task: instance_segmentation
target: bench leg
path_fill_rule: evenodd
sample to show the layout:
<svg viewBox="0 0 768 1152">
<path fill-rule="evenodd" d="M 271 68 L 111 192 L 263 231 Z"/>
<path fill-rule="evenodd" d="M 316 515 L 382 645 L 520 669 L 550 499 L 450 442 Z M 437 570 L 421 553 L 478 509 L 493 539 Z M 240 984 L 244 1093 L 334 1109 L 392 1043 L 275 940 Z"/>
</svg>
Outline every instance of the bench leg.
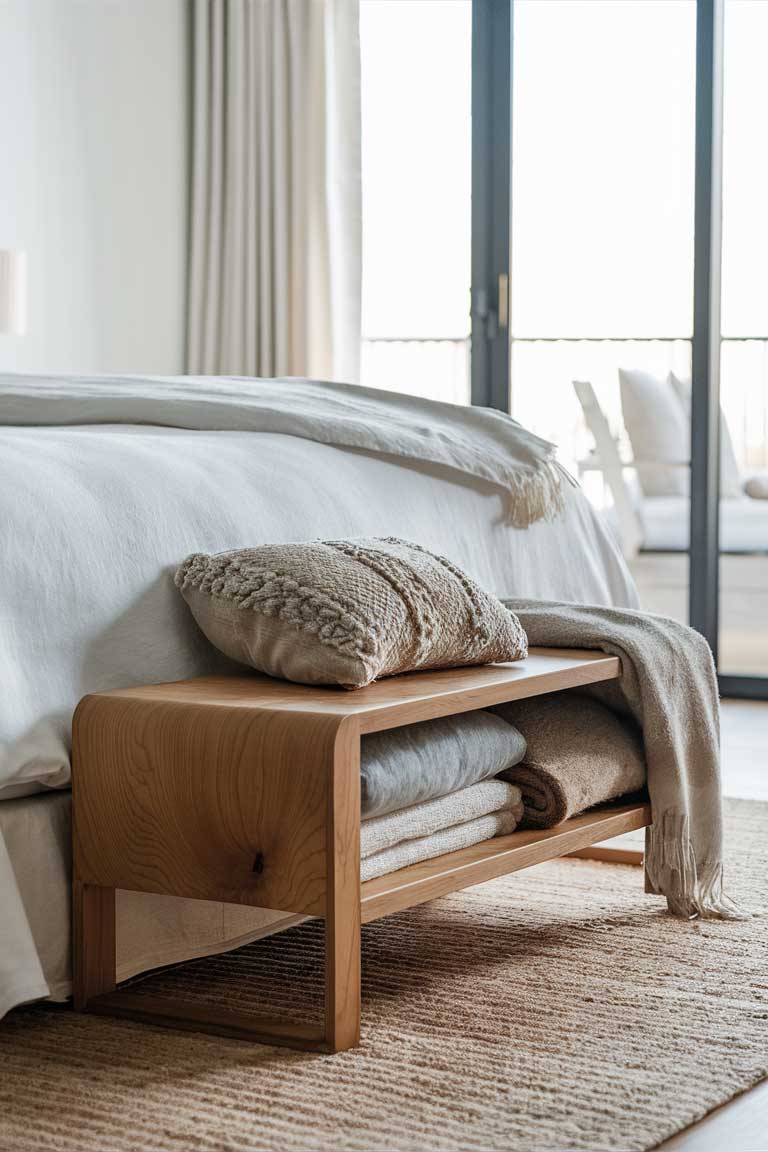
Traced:
<svg viewBox="0 0 768 1152">
<path fill-rule="evenodd" d="M 327 828 L 326 946 L 325 1037 L 331 1051 L 336 1052 L 358 1046 L 360 1037 L 361 985 L 360 958 L 361 944 L 360 833 L 359 735 L 345 731 L 338 736 L 329 799 L 329 816 Z"/>
<path fill-rule="evenodd" d="M 115 895 L 116 890 L 82 883 L 76 879 L 73 891 L 73 961 L 74 971 L 73 986 L 74 1002 L 76 1010 L 84 1010 L 90 1000 L 96 996 L 115 991 L 116 984 Z"/>
<path fill-rule="evenodd" d="M 351 908 L 346 908 L 343 913 L 330 916 L 326 921 L 326 942 L 325 1037 L 330 1050 L 335 1053 L 359 1045 L 361 1004 L 360 987 L 360 895 Z"/>
<path fill-rule="evenodd" d="M 319 1051 L 340 1051 L 356 1045 L 359 1040 L 360 1004 L 360 932 L 359 895 L 356 913 L 326 919 L 326 967 L 325 1022 L 317 1025 L 286 1022 L 179 1000 L 139 994 L 128 988 L 116 989 L 115 889 L 76 882 L 74 886 L 74 1006 L 76 1010 L 123 1018 L 161 1026 L 211 1033 L 239 1039 Z"/>
<path fill-rule="evenodd" d="M 337 903 L 326 921 L 325 1021 L 318 1025 L 286 1022 L 179 1000 L 145 995 L 116 987 L 115 938 L 115 890 L 77 883 L 74 890 L 74 1009 L 167 1027 L 210 1033 L 245 1040 L 309 1050 L 339 1052 L 359 1044 L 360 1024 L 360 893 L 350 907 Z"/>
<path fill-rule="evenodd" d="M 359 835 L 360 805 L 359 778 L 359 732 L 355 726 L 345 725 L 317 750 L 318 770 L 327 772 L 325 838 L 325 1005 L 323 1021 L 308 1024 L 283 1021 L 138 992 L 129 987 L 116 989 L 115 890 L 81 882 L 76 869 L 74 887 L 75 1009 L 155 1024 L 310 1050 L 337 1052 L 357 1046 L 360 1034 L 360 929 L 361 921 Z"/>
</svg>

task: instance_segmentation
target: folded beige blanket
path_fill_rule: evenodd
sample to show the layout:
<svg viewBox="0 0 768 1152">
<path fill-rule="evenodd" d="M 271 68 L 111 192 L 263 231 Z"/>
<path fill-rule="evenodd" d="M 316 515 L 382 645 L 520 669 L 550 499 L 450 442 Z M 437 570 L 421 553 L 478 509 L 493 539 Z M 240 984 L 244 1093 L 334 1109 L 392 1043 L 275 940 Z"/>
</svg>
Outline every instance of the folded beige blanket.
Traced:
<svg viewBox="0 0 768 1152">
<path fill-rule="evenodd" d="M 719 696 L 713 657 L 702 635 L 671 619 L 629 610 L 512 598 L 504 603 L 517 614 L 532 646 L 598 649 L 621 658 L 620 679 L 592 686 L 588 693 L 604 701 L 618 714 L 633 717 L 642 730 L 653 823 L 646 833 L 646 890 L 666 896 L 670 911 L 681 917 L 708 916 L 743 918 L 746 914 L 723 892 L 722 825 L 719 743 Z"/>
<path fill-rule="evenodd" d="M 504 810 L 510 812 L 517 823 L 522 815 L 522 799 L 519 787 L 501 780 L 486 780 L 461 789 L 440 798 L 425 801 L 391 813 L 362 821 L 360 835 L 361 858 L 366 858 L 407 841 L 415 840 L 483 816 Z"/>
<path fill-rule="evenodd" d="M 522 793 L 525 824 L 532 827 L 549 828 L 596 805 L 643 788 L 646 780 L 646 770 L 640 733 L 632 719 L 622 718 L 598 700 L 574 691 L 560 693 L 501 705 L 493 710 L 517 728 L 527 740 L 527 750 L 523 761 L 501 773 L 501 778 L 519 786 Z"/>
<path fill-rule="evenodd" d="M 508 834 L 514 831 L 517 823 L 514 813 L 509 810 L 502 810 L 442 830 L 419 838 L 405 841 L 393 847 L 373 854 L 361 860 L 361 879 L 365 881 L 392 872 L 410 865 L 476 844 L 500 835 Z"/>
</svg>

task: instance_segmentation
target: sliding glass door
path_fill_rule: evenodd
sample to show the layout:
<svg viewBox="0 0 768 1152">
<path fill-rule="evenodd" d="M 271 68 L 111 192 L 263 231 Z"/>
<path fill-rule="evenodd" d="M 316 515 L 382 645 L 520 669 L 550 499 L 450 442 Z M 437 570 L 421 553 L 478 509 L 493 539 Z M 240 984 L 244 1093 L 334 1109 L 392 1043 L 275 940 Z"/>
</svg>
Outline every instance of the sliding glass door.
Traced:
<svg viewBox="0 0 768 1152">
<path fill-rule="evenodd" d="M 580 478 L 587 494 L 612 522 L 639 588 L 643 608 L 688 620 L 689 432 L 691 341 L 693 330 L 696 13 L 695 0 L 518 0 L 514 3 L 511 288 L 511 411 L 520 421 L 558 444 L 562 462 Z"/>
<path fill-rule="evenodd" d="M 509 406 L 513 415 L 559 445 L 562 462 L 579 474 L 588 495 L 613 523 L 647 609 L 687 620 L 705 634 L 717 656 L 725 694 L 768 696 L 768 282 L 763 271 L 768 257 L 768 163 L 756 143 L 768 112 L 768 81 L 763 59 L 768 38 L 768 4 L 732 0 L 514 0 L 513 13 L 510 346 Z"/>
<path fill-rule="evenodd" d="M 724 90 L 721 399 L 724 422 L 722 449 L 728 469 L 720 495 L 720 581 L 719 660 L 721 671 L 745 691 L 751 690 L 747 678 L 768 676 L 768 273 L 768 152 L 754 143 L 762 137 L 768 117 L 768 74 L 765 64 L 768 41 L 768 4 L 744 0 L 726 0 L 724 18 L 723 86 Z"/>
</svg>

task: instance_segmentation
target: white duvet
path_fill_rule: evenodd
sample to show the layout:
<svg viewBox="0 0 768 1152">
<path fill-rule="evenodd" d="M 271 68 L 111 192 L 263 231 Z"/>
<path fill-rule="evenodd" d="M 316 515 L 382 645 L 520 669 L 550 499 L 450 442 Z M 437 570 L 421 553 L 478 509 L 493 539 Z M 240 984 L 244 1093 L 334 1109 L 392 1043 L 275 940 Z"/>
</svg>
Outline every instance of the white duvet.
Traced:
<svg viewBox="0 0 768 1152">
<path fill-rule="evenodd" d="M 210 552 L 269 542 L 362 535 L 393 535 L 414 541 L 447 556 L 497 595 L 636 606 L 634 587 L 616 546 L 578 488 L 562 484 L 563 510 L 554 521 L 540 520 L 523 530 L 512 527 L 505 512 L 505 494 L 495 485 L 449 468 L 278 433 L 191 430 L 130 424 L 71 426 L 6 426 L 0 401 L 0 788 L 61 787 L 69 781 L 70 715 L 81 696 L 92 691 L 139 683 L 172 680 L 211 672 L 226 666 L 197 629 L 171 579 L 176 566 L 191 551 Z M 12 874 L 0 875 L 0 919 L 8 915 Z"/>
<path fill-rule="evenodd" d="M 497 595 L 563 599 L 602 604 L 634 604 L 634 589 L 613 543 L 578 489 L 564 485 L 565 511 L 554 523 L 538 522 L 523 531 L 510 527 L 503 514 L 503 496 L 485 483 L 423 467 L 281 435 L 114 426 L 76 428 L 0 428 L 0 552 L 3 568 L 0 613 L 0 786 L 40 783 L 55 787 L 67 783 L 70 716 L 79 698 L 87 692 L 137 683 L 173 680 L 210 672 L 222 666 L 220 658 L 200 634 L 171 580 L 176 566 L 190 551 L 216 551 L 269 542 L 354 535 L 397 535 L 444 554 Z"/>
</svg>

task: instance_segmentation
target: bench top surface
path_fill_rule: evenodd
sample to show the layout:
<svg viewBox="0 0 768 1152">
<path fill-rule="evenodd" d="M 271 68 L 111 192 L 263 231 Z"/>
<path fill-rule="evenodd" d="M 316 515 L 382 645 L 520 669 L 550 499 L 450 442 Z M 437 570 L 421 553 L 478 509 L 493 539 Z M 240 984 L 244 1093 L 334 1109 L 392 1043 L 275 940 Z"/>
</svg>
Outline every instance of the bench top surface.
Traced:
<svg viewBox="0 0 768 1152">
<path fill-rule="evenodd" d="M 238 707 L 359 718 L 361 731 L 374 731 L 564 689 L 617 678 L 621 672 L 618 658 L 599 652 L 570 649 L 531 649 L 528 658 L 520 662 L 435 671 L 416 672 L 383 679 L 359 690 L 298 685 L 256 673 L 235 676 L 215 676 L 114 690 L 98 696 L 161 703 L 185 704 L 194 707 Z"/>
</svg>

